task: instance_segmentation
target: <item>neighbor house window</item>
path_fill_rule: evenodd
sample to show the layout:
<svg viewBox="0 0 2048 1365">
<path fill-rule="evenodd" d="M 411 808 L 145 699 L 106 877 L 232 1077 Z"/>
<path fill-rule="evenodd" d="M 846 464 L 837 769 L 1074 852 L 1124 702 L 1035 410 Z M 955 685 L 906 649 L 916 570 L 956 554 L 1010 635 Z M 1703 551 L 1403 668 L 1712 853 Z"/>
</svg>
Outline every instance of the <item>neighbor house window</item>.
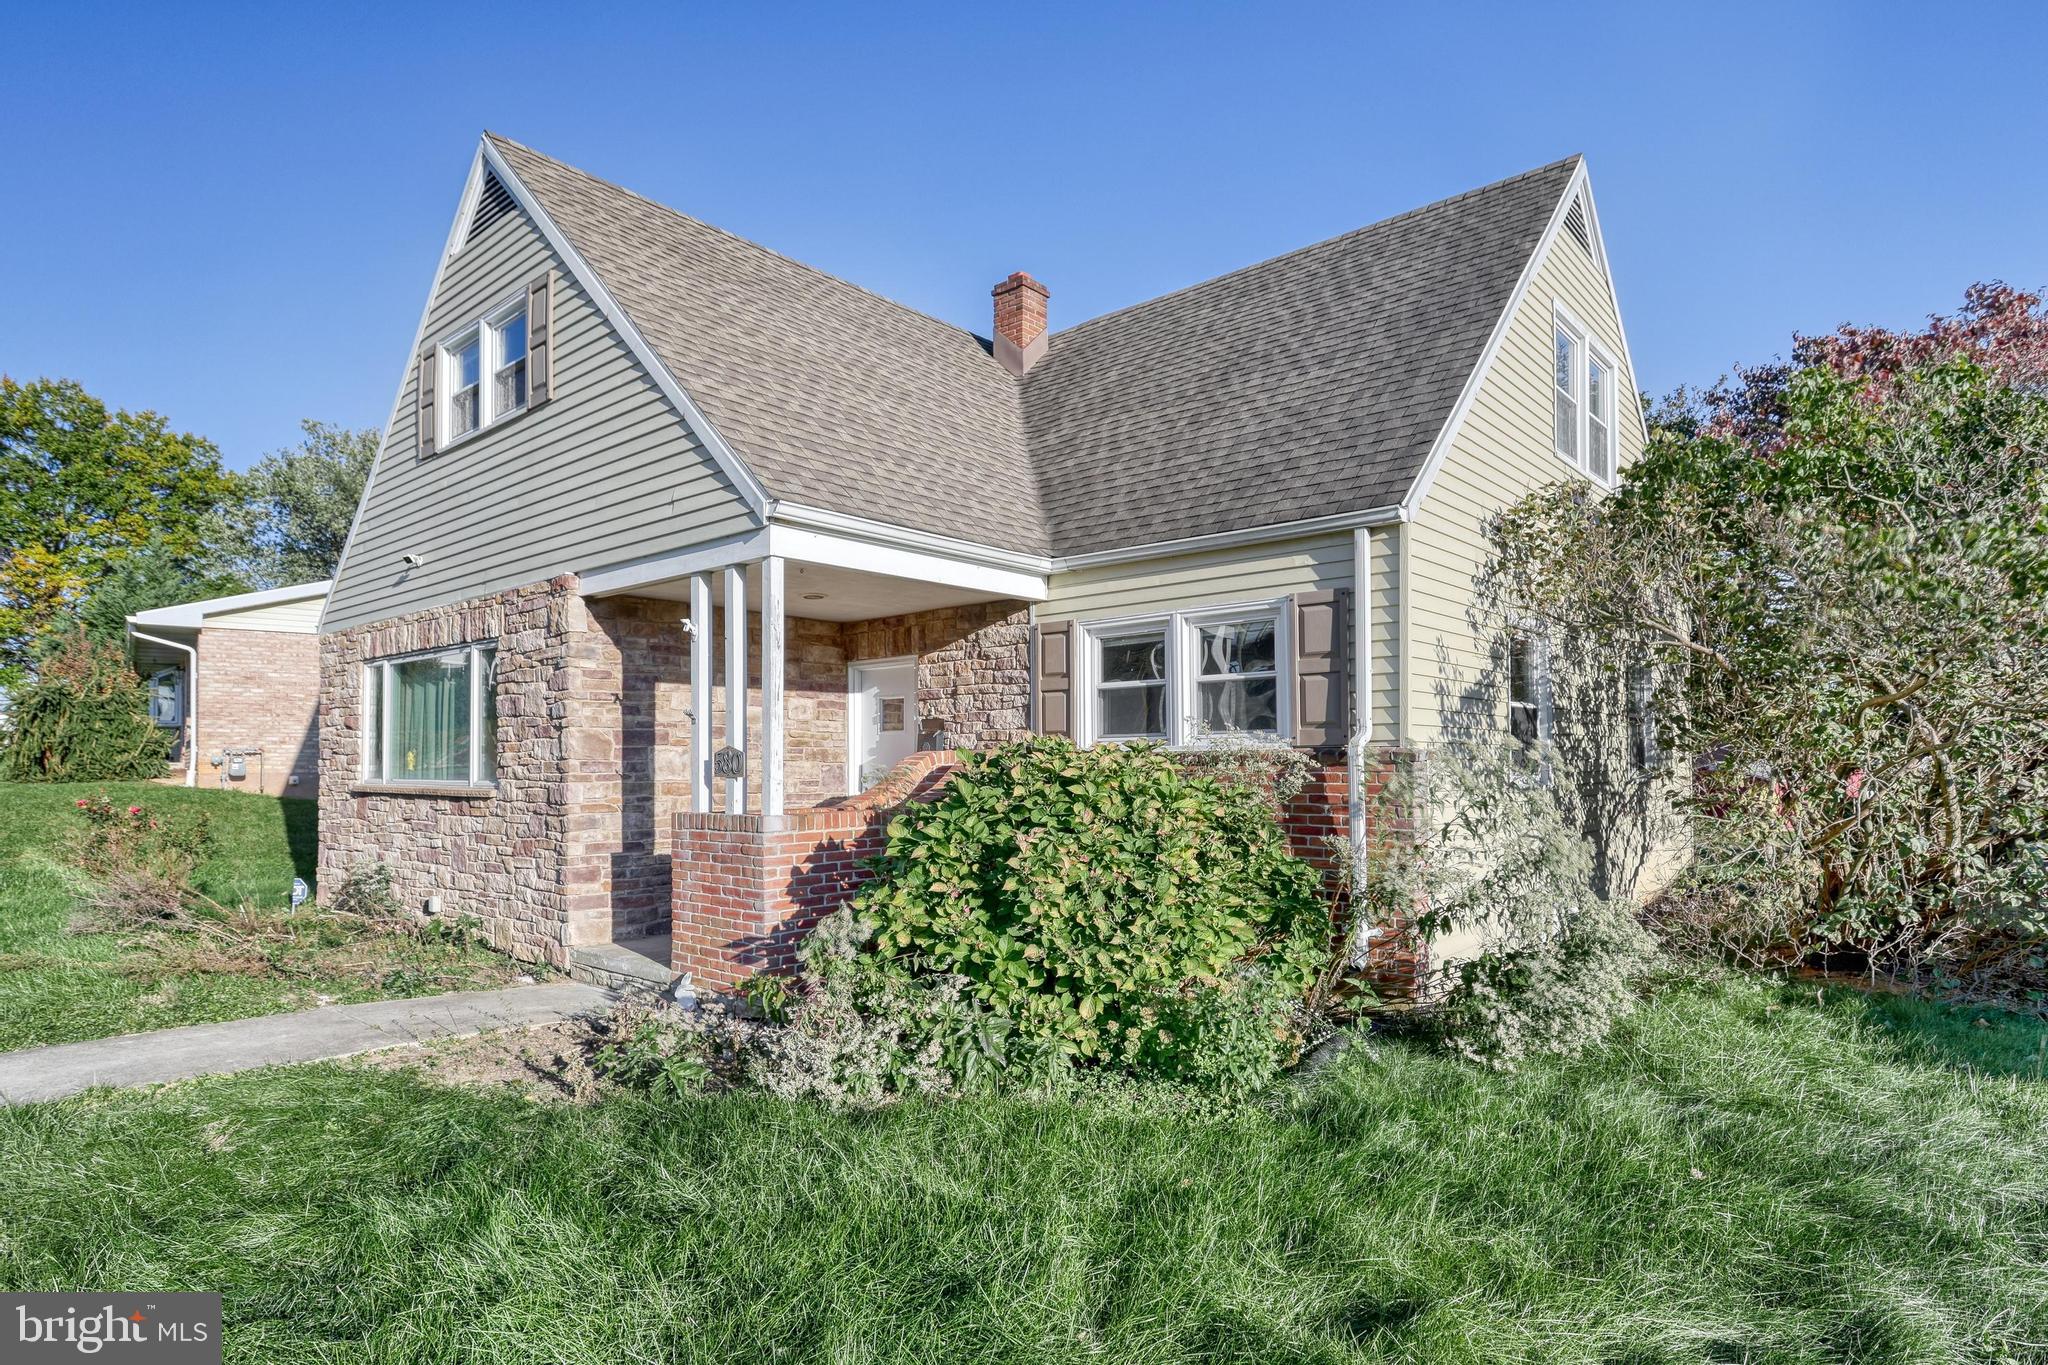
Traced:
<svg viewBox="0 0 2048 1365">
<path fill-rule="evenodd" d="M 1510 736 L 1519 743 L 1530 748 L 1548 738 L 1551 720 L 1547 671 L 1547 655 L 1540 637 L 1527 630 L 1511 634 L 1508 644 L 1508 714 Z"/>
<path fill-rule="evenodd" d="M 448 445 L 525 409 L 528 402 L 528 319 L 525 293 L 442 343 L 442 382 L 446 393 L 442 445 Z"/>
<path fill-rule="evenodd" d="M 1616 473 L 1617 451 L 1615 431 L 1618 371 L 1613 359 L 1559 303 L 1554 306 L 1553 361 L 1554 444 L 1558 456 L 1602 485 L 1612 485 Z"/>
<path fill-rule="evenodd" d="M 1086 718 L 1086 737 L 1092 740 L 1150 739 L 1190 745 L 1219 734 L 1281 734 L 1287 709 L 1285 613 L 1279 602 L 1259 606 L 1177 612 L 1164 618 L 1089 627 L 1084 667 L 1090 668 L 1093 704 Z"/>
<path fill-rule="evenodd" d="M 369 782 L 486 785 L 495 781 L 495 648 L 485 644 L 365 663 L 363 676 L 364 778 Z"/>
</svg>

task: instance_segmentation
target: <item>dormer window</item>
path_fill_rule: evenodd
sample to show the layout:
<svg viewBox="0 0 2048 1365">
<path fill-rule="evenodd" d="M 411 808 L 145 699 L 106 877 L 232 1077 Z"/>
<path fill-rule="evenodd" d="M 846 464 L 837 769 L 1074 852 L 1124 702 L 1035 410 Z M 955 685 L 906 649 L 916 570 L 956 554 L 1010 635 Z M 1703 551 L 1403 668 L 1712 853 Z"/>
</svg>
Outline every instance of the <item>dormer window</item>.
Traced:
<svg viewBox="0 0 2048 1365">
<path fill-rule="evenodd" d="M 1604 487 L 1612 487 L 1616 474 L 1615 415 L 1619 369 L 1610 355 L 1563 306 L 1554 305 L 1553 360 L 1554 448 L 1560 458 Z"/>
<path fill-rule="evenodd" d="M 518 298 L 442 343 L 442 382 L 446 395 L 440 446 L 447 447 L 525 409 L 528 402 L 528 296 L 523 290 Z"/>
</svg>

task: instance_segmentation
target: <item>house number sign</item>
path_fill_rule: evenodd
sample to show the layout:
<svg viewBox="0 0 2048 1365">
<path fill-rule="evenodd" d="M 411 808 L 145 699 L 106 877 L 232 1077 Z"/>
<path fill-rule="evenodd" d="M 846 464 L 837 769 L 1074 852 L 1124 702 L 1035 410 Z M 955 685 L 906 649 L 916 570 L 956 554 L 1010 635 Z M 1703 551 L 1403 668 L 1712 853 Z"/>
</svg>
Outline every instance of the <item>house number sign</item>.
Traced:
<svg viewBox="0 0 2048 1365">
<path fill-rule="evenodd" d="M 715 751 L 712 761 L 713 774 L 720 779 L 741 779 L 745 777 L 746 763 L 744 751 L 732 746 L 724 746 Z"/>
</svg>

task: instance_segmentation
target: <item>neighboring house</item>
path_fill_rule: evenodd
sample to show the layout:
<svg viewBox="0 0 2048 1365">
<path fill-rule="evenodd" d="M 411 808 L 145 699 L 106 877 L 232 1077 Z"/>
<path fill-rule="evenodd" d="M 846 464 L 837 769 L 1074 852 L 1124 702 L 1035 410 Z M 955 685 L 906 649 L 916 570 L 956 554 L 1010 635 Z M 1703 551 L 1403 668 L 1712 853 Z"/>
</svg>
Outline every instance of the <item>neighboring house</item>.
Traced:
<svg viewBox="0 0 2048 1365">
<path fill-rule="evenodd" d="M 1352 796 L 1383 780 L 1395 753 L 1472 729 L 1598 739 L 1585 779 L 1597 792 L 1610 889 L 1625 894 L 1657 850 L 1647 790 L 1609 730 L 1561 713 L 1548 650 L 1489 619 L 1475 594 L 1489 513 L 1560 477 L 1606 486 L 1646 437 L 1585 163 L 1575 157 L 1067 329 L 1048 331 L 1048 290 L 1023 273 L 996 284 L 990 339 L 908 309 L 489 134 L 472 166 L 322 625 L 322 889 L 365 860 L 385 861 L 408 902 L 481 917 L 503 946 L 560 963 L 579 950 L 673 926 L 673 966 L 714 984 L 786 958 L 796 930 L 842 895 L 876 836 L 875 809 L 918 779 L 912 763 L 879 795 L 840 801 L 922 749 L 983 746 L 1039 732 L 1197 744 L 1217 730 L 1271 733 L 1324 755 L 1322 775 L 1291 815 L 1304 844 L 1351 826 Z"/>
<path fill-rule="evenodd" d="M 151 719 L 175 736 L 169 763 L 186 783 L 310 798 L 318 795 L 319 618 L 331 584 L 318 582 L 169 606 L 126 617 L 131 655 L 149 685 Z"/>
</svg>

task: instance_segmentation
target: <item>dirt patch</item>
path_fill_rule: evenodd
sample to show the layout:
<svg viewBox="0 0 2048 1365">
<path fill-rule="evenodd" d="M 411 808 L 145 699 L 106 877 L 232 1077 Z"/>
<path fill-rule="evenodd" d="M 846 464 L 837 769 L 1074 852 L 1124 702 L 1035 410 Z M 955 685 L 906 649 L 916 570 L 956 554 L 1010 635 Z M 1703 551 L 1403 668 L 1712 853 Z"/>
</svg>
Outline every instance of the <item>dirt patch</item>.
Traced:
<svg viewBox="0 0 2048 1365">
<path fill-rule="evenodd" d="M 354 1059 L 354 1064 L 375 1070 L 410 1071 L 431 1084 L 474 1089 L 513 1088 L 534 1102 L 590 1104 L 608 1088 L 592 1067 L 589 1055 L 607 1037 L 603 1021 L 576 1019 L 432 1042 L 373 1053 Z"/>
</svg>

